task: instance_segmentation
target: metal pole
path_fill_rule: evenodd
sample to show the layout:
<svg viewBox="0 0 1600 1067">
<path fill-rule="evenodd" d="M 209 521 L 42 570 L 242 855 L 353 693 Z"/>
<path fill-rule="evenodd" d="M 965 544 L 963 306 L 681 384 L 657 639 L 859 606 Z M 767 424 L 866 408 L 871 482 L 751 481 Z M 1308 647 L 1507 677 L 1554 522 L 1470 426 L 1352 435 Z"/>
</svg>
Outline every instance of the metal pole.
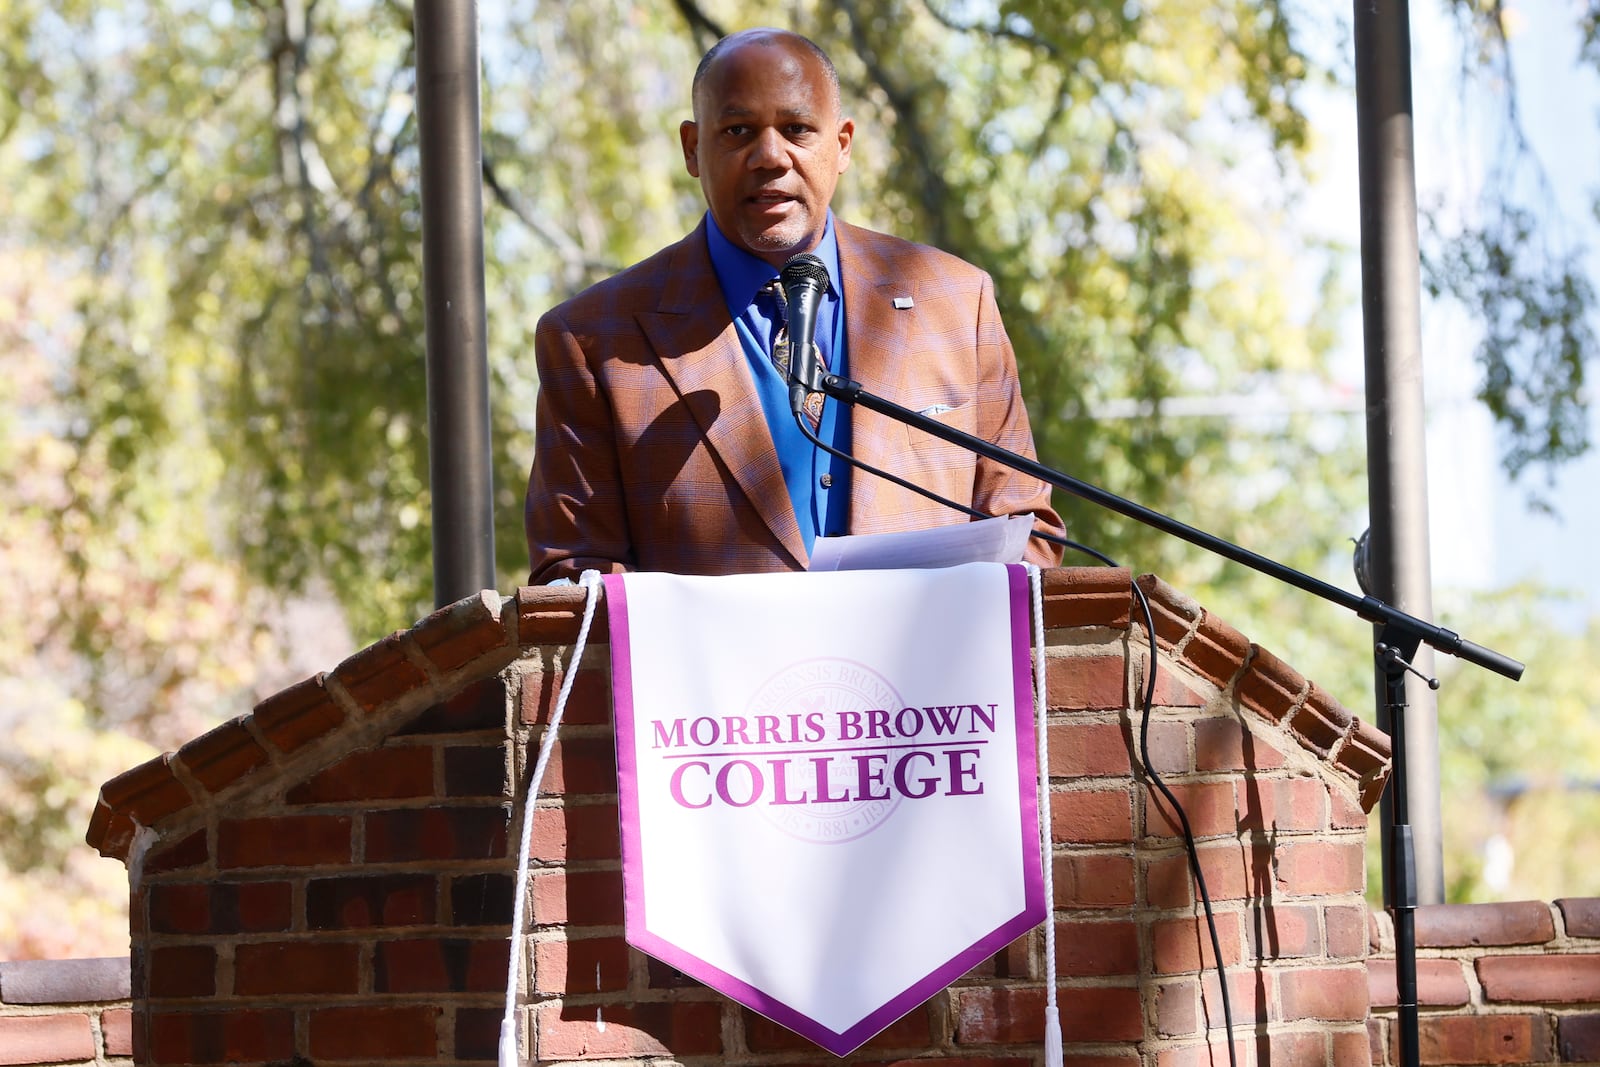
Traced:
<svg viewBox="0 0 1600 1067">
<path fill-rule="evenodd" d="M 435 605 L 442 606 L 496 585 L 486 326 L 479 92 L 478 9 L 471 0 L 416 0 L 414 16 L 421 171 L 423 263 Z"/>
<path fill-rule="evenodd" d="M 1364 331 L 1367 406 L 1372 595 L 1420 618 L 1432 618 L 1424 431 L 1423 370 L 1420 334 L 1420 274 L 1417 229 L 1408 7 L 1405 0 L 1354 0 L 1354 36 L 1357 103 Z M 1425 904 L 1444 901 L 1436 707 L 1433 692 L 1413 676 L 1407 678 L 1406 757 L 1395 773 L 1404 775 L 1409 793 L 1417 900 Z M 1386 681 L 1375 678 L 1380 727 L 1393 733 L 1387 714 Z M 1424 648 L 1415 666 L 1424 674 L 1432 675 L 1432 654 Z M 1391 857 L 1385 818 L 1385 860 Z M 1392 881 L 1386 864 L 1385 886 Z"/>
</svg>

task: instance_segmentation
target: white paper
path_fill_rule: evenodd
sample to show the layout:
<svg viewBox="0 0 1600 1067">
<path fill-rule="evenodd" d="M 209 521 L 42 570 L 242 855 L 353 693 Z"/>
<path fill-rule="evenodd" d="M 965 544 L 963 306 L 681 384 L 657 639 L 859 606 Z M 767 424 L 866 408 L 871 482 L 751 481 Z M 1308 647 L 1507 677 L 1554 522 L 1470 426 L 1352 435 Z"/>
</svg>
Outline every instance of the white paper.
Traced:
<svg viewBox="0 0 1600 1067">
<path fill-rule="evenodd" d="M 941 568 L 977 562 L 1021 563 L 1033 525 L 1033 516 L 1023 514 L 905 532 L 816 538 L 808 571 L 822 571 L 918 568 Z"/>
</svg>

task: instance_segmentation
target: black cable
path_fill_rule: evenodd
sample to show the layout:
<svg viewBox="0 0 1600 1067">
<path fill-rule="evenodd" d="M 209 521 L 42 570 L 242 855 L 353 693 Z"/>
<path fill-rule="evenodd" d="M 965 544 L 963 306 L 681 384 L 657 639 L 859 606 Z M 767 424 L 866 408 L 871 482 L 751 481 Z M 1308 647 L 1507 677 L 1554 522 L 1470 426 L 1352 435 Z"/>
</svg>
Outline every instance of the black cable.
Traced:
<svg viewBox="0 0 1600 1067">
<path fill-rule="evenodd" d="M 1191 873 L 1201 899 L 1214 955 L 1225 1022 L 1230 1067 L 1237 1067 L 1231 1000 L 1217 926 L 1189 820 L 1182 806 L 1155 769 L 1149 754 L 1149 728 L 1153 711 L 1158 662 L 1158 647 L 1152 610 L 1143 591 L 1135 581 L 1131 587 L 1141 606 L 1149 641 L 1149 668 L 1141 707 L 1140 758 L 1149 779 L 1176 813 L 1182 832 Z M 812 429 L 808 420 L 795 412 L 796 425 L 815 446 L 861 470 L 883 478 L 894 484 L 979 519 L 994 517 L 977 509 L 951 501 L 931 491 L 871 466 L 822 442 Z M 1032 536 L 1076 550 L 1109 566 L 1117 565 L 1110 557 L 1065 537 L 1034 530 Z"/>
</svg>

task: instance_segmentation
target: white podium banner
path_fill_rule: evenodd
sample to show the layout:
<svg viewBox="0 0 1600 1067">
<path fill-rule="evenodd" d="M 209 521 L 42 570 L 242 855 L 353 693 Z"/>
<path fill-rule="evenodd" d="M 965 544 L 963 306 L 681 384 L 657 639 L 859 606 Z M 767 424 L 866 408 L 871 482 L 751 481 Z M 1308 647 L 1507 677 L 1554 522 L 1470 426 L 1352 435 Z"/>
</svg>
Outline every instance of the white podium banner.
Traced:
<svg viewBox="0 0 1600 1067">
<path fill-rule="evenodd" d="M 1020 565 L 973 564 L 945 569 L 761 575 L 705 578 L 640 573 L 604 578 L 611 638 L 627 938 L 632 945 L 842 1056 L 1044 919 L 1026 572 Z"/>
</svg>

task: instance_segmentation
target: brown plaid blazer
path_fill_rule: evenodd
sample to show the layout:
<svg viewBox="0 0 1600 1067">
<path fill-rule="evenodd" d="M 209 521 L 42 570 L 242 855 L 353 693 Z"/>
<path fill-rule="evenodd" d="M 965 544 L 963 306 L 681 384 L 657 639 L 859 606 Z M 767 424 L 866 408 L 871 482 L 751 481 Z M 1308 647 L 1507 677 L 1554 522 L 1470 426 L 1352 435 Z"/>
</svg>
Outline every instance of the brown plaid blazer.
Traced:
<svg viewBox="0 0 1600 1067">
<path fill-rule="evenodd" d="M 709 258 L 703 223 L 688 237 L 544 314 L 537 327 L 535 351 L 539 381 L 535 453 L 526 500 L 525 523 L 535 585 L 594 568 L 604 573 L 634 570 L 719 574 L 805 569 L 806 552 L 753 381 Z M 949 254 L 836 221 L 845 306 L 850 376 L 868 391 L 917 411 L 934 411 L 954 426 L 1024 455 L 1034 455 L 1028 418 L 1019 393 L 1014 356 L 985 273 Z M 858 407 L 851 412 L 853 451 L 858 459 L 990 514 L 1034 513 L 1038 527 L 1062 530 L 1043 483 Z M 858 470 L 852 477 L 849 532 L 857 534 L 906 530 L 967 521 L 967 516 Z M 1034 538 L 1028 558 L 1046 567 L 1060 562 L 1060 550 Z M 896 308 L 895 297 L 911 298 L 911 307 Z"/>
</svg>

